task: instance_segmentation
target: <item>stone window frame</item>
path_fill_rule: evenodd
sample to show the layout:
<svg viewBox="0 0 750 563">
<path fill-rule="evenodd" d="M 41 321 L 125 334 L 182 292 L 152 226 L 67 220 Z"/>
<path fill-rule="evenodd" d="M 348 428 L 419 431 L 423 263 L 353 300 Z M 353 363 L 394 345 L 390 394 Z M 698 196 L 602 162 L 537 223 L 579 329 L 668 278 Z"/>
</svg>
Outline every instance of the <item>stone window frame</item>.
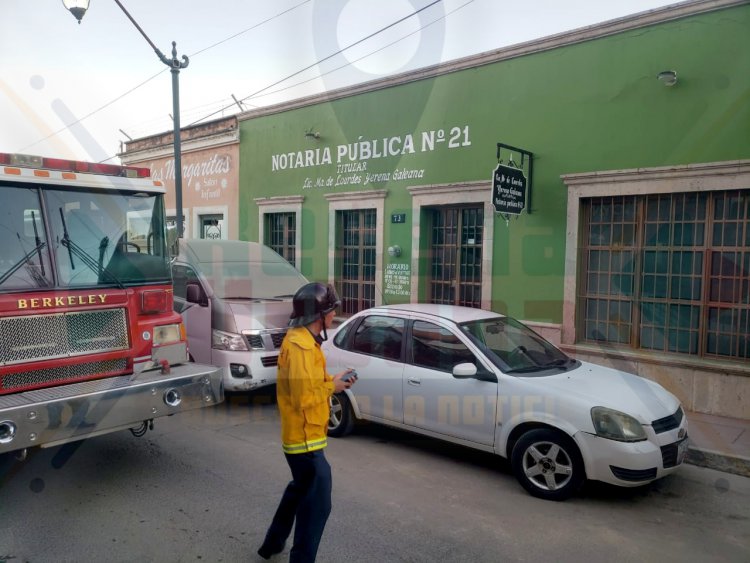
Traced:
<svg viewBox="0 0 750 563">
<path fill-rule="evenodd" d="M 226 230 L 222 239 L 224 240 L 228 240 L 231 226 L 228 211 L 230 206 L 226 205 L 221 205 L 217 206 L 201 206 L 203 207 L 193 206 L 191 209 L 191 219 L 192 227 L 191 238 L 200 239 L 201 221 L 201 216 L 206 215 L 222 215 L 226 226 Z M 184 232 L 188 232 L 187 225 L 184 225 Z"/>
<path fill-rule="evenodd" d="M 750 160 L 735 160 L 659 167 L 602 171 L 576 174 L 567 174 L 560 176 L 568 190 L 564 285 L 563 320 L 561 338 L 561 344 L 565 347 L 583 350 L 593 348 L 591 344 L 578 342 L 576 332 L 577 296 L 577 285 L 579 281 L 579 244 L 582 234 L 581 199 L 601 197 L 685 193 L 707 191 L 750 190 Z M 704 359 L 688 356 L 666 360 L 662 356 L 649 351 L 612 347 L 611 352 L 624 356 L 651 357 L 660 361 L 685 365 L 708 364 L 723 364 L 725 360 Z"/>
<path fill-rule="evenodd" d="M 277 196 L 253 199 L 258 208 L 258 240 L 261 244 L 265 244 L 264 237 L 265 215 L 269 215 L 277 213 L 295 213 L 295 262 L 297 269 L 301 271 L 302 257 L 302 244 L 301 240 L 302 232 L 302 207 L 304 200 L 304 196 L 296 196 Z"/>
<path fill-rule="evenodd" d="M 411 284 L 411 302 L 418 302 L 419 279 L 420 273 L 418 269 L 420 257 L 419 247 L 420 237 L 428 234 L 421 232 L 421 215 L 422 207 L 428 207 L 473 204 L 482 206 L 484 212 L 483 216 L 484 224 L 483 229 L 482 254 L 481 309 L 491 310 L 494 243 L 494 234 L 495 216 L 494 207 L 491 201 L 492 186 L 490 181 L 477 181 L 460 183 L 423 185 L 407 187 L 407 191 L 412 195 L 412 233 L 411 266 L 412 277 Z"/>
<path fill-rule="evenodd" d="M 388 193 L 386 188 L 377 190 L 344 192 L 323 194 L 328 203 L 328 283 L 335 285 L 335 273 L 336 217 L 336 211 L 368 209 L 373 207 L 376 211 L 376 223 L 379 227 L 376 236 L 375 295 L 375 307 L 383 304 L 383 294 L 382 281 L 383 277 L 384 223 L 385 199 Z"/>
</svg>

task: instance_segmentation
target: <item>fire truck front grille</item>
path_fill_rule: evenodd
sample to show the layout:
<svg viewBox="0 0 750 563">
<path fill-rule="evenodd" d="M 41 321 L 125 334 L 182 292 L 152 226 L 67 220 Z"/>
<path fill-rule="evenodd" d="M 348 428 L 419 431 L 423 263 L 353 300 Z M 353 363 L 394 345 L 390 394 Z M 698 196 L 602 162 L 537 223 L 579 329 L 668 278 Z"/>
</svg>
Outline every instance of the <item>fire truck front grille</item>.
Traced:
<svg viewBox="0 0 750 563">
<path fill-rule="evenodd" d="M 9 392 L 18 389 L 36 387 L 69 380 L 79 380 L 95 376 L 104 376 L 122 373 L 127 369 L 127 359 L 117 359 L 84 363 L 52 368 L 27 371 L 22 371 L 6 374 L 2 379 L 2 391 Z"/>
<path fill-rule="evenodd" d="M 8 365 L 39 360 L 75 356 L 110 351 L 123 350 L 129 347 L 125 308 L 91 311 L 85 311 L 16 317 L 0 318 L 0 365 Z"/>
</svg>

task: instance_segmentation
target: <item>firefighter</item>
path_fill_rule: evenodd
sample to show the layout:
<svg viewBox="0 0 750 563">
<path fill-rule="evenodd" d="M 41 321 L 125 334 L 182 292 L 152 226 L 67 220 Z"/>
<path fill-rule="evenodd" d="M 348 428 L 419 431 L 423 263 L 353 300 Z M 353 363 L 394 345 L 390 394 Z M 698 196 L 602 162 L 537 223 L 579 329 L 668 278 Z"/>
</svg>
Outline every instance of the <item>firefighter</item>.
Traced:
<svg viewBox="0 0 750 563">
<path fill-rule="evenodd" d="M 330 512 L 332 483 L 331 470 L 324 453 L 327 442 L 327 431 L 331 395 L 348 389 L 356 380 L 356 376 L 345 377 L 351 370 L 347 369 L 333 376 L 327 372 L 325 359 L 319 345 L 325 341 L 340 302 L 333 288 L 319 283 L 308 283 L 300 288 L 293 297 L 293 310 L 289 323 L 290 327 L 282 343 L 278 360 L 277 402 L 281 417 L 282 447 L 293 478 L 287 486 L 258 554 L 265 559 L 281 552 L 296 520 L 293 544 L 290 554 L 290 562 L 313 562 Z"/>
</svg>

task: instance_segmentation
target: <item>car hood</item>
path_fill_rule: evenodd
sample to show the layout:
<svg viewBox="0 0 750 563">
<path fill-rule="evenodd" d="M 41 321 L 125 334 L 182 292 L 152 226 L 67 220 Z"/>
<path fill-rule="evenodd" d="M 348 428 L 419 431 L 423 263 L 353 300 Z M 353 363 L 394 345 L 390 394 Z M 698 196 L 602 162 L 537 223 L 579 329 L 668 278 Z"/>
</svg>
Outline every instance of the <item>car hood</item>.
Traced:
<svg viewBox="0 0 750 563">
<path fill-rule="evenodd" d="M 262 301 L 226 300 L 225 305 L 225 311 L 231 313 L 237 331 L 277 329 L 287 327 L 292 309 L 291 301 Z"/>
<path fill-rule="evenodd" d="M 674 413 L 681 404 L 677 398 L 657 383 L 636 375 L 594 364 L 582 362 L 579 368 L 551 376 L 539 378 L 534 381 L 546 390 L 555 389 L 568 396 L 575 396 L 592 407 L 601 406 L 620 411 L 635 417 L 639 422 L 646 424 Z"/>
</svg>

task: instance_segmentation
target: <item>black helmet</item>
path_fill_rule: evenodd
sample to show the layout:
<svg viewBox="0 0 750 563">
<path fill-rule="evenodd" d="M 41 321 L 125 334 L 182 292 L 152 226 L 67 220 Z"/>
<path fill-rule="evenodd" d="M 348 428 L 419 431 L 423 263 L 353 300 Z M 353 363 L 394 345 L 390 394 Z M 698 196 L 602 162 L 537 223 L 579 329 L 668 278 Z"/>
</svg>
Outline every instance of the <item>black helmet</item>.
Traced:
<svg viewBox="0 0 750 563">
<path fill-rule="evenodd" d="M 331 285 L 326 285 L 316 282 L 312 282 L 305 285 L 298 289 L 293 298 L 293 311 L 290 317 L 289 326 L 305 326 L 324 316 L 336 308 L 340 305 L 340 301 L 334 289 Z"/>
</svg>

